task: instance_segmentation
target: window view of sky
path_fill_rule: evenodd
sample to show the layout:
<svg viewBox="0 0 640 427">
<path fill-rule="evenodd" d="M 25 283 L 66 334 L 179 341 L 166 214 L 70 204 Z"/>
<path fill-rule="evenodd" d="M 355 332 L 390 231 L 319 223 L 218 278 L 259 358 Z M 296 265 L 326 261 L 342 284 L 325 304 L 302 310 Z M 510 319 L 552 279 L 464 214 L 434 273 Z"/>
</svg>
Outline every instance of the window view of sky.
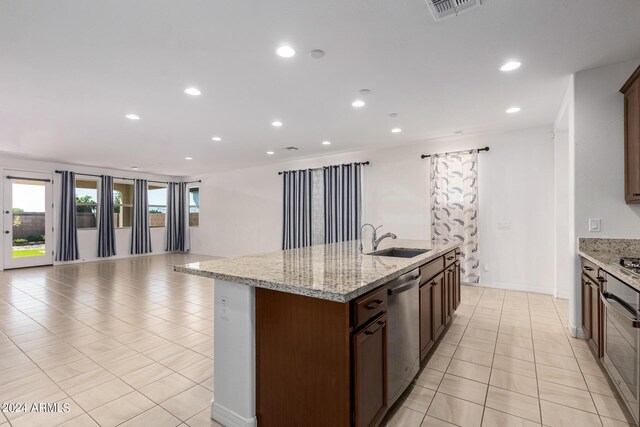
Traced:
<svg viewBox="0 0 640 427">
<path fill-rule="evenodd" d="M 12 183 L 12 208 L 17 208 L 22 209 L 26 212 L 44 212 L 45 208 L 45 185 L 37 183 L 31 184 L 24 184 Z"/>
</svg>

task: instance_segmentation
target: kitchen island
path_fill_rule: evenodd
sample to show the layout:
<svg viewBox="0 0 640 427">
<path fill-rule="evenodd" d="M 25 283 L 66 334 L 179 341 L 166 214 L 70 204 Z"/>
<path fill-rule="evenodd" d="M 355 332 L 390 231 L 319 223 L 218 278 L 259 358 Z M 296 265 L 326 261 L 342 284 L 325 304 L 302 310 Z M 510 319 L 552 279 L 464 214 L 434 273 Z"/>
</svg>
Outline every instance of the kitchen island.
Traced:
<svg viewBox="0 0 640 427">
<path fill-rule="evenodd" d="M 388 410 L 387 371 L 396 367 L 387 365 L 387 284 L 409 275 L 420 288 L 419 300 L 413 299 L 421 314 L 416 319 L 416 359 L 424 357 L 445 328 L 459 302 L 460 244 L 411 240 L 385 240 L 379 248 L 404 248 L 389 255 L 360 253 L 360 241 L 353 241 L 175 266 L 176 271 L 214 279 L 214 398 L 212 402 L 212 418 L 226 426 L 362 426 L 377 425 Z M 409 254 L 406 249 L 421 249 Z M 389 351 L 395 347 L 390 341 Z"/>
</svg>

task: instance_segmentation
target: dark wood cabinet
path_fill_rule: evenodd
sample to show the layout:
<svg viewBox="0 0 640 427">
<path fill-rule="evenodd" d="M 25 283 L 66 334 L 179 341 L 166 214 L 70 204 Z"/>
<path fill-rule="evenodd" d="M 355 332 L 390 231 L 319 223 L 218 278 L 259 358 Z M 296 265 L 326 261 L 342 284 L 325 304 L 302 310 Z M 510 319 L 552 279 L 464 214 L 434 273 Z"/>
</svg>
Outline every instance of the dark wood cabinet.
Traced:
<svg viewBox="0 0 640 427">
<path fill-rule="evenodd" d="M 420 346 L 421 350 L 420 355 L 421 360 L 425 357 L 433 345 L 434 341 L 432 315 L 431 317 L 432 309 L 432 303 L 433 299 L 432 295 L 433 289 L 430 282 L 424 285 L 420 288 Z"/>
<path fill-rule="evenodd" d="M 592 307 L 591 300 L 592 295 L 590 285 L 586 275 L 583 274 L 581 284 L 582 282 L 581 292 L 582 290 L 582 328 L 585 339 L 590 340 L 591 334 L 591 323 L 592 319 L 591 312 Z"/>
<path fill-rule="evenodd" d="M 454 268 L 454 296 L 455 294 L 454 303 L 454 310 L 457 309 L 461 302 L 461 266 L 460 261 L 456 261 Z"/>
<path fill-rule="evenodd" d="M 581 260 L 581 267 L 582 273 L 581 277 L 582 303 L 582 329 L 589 346 L 596 357 L 601 358 L 604 354 L 604 342 L 603 338 L 604 330 L 603 320 L 604 308 L 601 298 L 601 294 L 606 280 L 606 274 L 594 264 L 583 258 Z"/>
<path fill-rule="evenodd" d="M 591 305 L 590 313 L 591 317 L 591 333 L 589 341 L 589 344 L 593 352 L 599 357 L 601 357 L 601 345 L 602 323 L 600 319 L 601 314 L 600 292 L 599 287 L 599 283 L 594 283 L 589 280 L 589 289 L 591 293 L 590 301 Z"/>
<path fill-rule="evenodd" d="M 365 328 L 353 335 L 354 406 L 355 427 L 363 427 L 377 425 L 379 420 L 384 416 L 387 404 L 387 315 L 383 314 Z"/>
<path fill-rule="evenodd" d="M 625 125 L 624 123 L 625 145 L 625 164 L 624 168 L 625 172 L 625 200 L 627 204 L 636 203 L 640 203 L 640 68 L 639 66 L 629 79 L 620 90 L 624 95 Z"/>
<path fill-rule="evenodd" d="M 433 336 L 434 341 L 438 339 L 443 331 L 446 325 L 445 300 L 445 286 L 444 273 L 441 273 L 432 279 L 431 284 L 432 290 L 431 313 Z"/>
</svg>

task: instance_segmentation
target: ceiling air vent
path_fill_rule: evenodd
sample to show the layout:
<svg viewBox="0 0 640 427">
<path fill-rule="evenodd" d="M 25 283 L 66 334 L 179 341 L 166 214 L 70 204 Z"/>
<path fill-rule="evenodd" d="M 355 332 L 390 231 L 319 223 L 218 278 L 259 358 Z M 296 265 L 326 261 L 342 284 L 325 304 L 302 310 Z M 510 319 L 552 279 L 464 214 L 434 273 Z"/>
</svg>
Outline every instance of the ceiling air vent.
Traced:
<svg viewBox="0 0 640 427">
<path fill-rule="evenodd" d="M 282 149 L 287 150 L 299 150 L 299 148 L 294 146 L 287 146 L 289 147 L 285 147 Z"/>
<path fill-rule="evenodd" d="M 463 11 L 477 7 L 481 5 L 481 0 L 426 0 L 427 3 L 436 21 L 439 21 L 447 17 L 454 16 Z"/>
</svg>

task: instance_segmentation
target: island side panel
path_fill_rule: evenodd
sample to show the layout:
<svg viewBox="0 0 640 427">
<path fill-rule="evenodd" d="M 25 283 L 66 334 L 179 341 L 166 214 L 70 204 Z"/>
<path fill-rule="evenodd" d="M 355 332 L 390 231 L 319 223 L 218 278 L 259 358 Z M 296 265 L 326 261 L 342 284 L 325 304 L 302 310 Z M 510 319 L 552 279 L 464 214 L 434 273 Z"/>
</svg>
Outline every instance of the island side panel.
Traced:
<svg viewBox="0 0 640 427">
<path fill-rule="evenodd" d="M 256 311 L 256 364 L 257 418 L 260 427 L 314 426 L 349 426 L 351 409 L 350 392 L 350 366 L 349 303 L 341 303 L 265 289 L 258 287 L 255 291 Z"/>
<path fill-rule="evenodd" d="M 255 288 L 241 284 L 216 279 L 214 285 L 214 398 L 212 402 L 212 418 L 225 426 L 255 427 L 257 425 L 255 413 Z"/>
</svg>

